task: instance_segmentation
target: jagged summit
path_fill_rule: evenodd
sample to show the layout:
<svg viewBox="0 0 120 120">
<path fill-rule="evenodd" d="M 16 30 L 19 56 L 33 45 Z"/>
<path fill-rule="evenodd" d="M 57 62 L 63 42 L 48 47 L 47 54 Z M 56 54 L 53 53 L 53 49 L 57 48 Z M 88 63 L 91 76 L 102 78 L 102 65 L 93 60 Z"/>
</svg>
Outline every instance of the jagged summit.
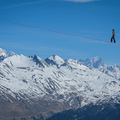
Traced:
<svg viewBox="0 0 120 120">
<path fill-rule="evenodd" d="M 58 67 L 59 67 L 66 61 L 64 60 L 60 57 L 56 55 L 53 55 L 44 60 L 48 63 L 48 64 L 57 66 Z"/>
<path fill-rule="evenodd" d="M 0 61 L 2 61 L 6 58 L 14 55 L 16 54 L 12 52 L 7 52 L 1 48 L 0 49 Z"/>
<path fill-rule="evenodd" d="M 0 56 L 6 56 L 6 51 L 1 48 L 0 49 Z"/>
</svg>

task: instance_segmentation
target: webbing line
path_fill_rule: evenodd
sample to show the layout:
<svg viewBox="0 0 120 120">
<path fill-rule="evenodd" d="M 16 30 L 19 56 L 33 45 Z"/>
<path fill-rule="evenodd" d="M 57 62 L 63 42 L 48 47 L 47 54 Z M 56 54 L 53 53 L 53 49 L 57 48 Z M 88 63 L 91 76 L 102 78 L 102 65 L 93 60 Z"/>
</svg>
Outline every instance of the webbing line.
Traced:
<svg viewBox="0 0 120 120">
<path fill-rule="evenodd" d="M 44 30 L 56 33 L 66 35 L 73 36 L 80 37 L 93 40 L 104 42 L 111 43 L 111 42 L 103 40 L 92 38 L 84 36 L 74 34 L 70 34 L 56 31 L 49 29 L 38 26 L 34 26 L 28 25 L 23 24 L 14 22 L 4 19 L 0 18 L 0 20 L 14 24 L 27 27 L 38 28 L 44 29 Z M 120 43 L 120 42 L 117 42 L 117 44 Z"/>
</svg>

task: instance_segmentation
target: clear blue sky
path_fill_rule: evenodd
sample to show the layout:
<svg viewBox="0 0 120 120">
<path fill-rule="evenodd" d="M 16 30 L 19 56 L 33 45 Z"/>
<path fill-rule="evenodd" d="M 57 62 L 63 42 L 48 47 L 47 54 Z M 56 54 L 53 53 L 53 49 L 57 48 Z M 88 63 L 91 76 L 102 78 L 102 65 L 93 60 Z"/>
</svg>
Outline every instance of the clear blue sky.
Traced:
<svg viewBox="0 0 120 120">
<path fill-rule="evenodd" d="M 43 27 L 57 31 L 66 33 L 71 34 L 75 34 L 99 39 L 103 40 L 110 41 L 113 27 L 115 30 L 115 37 L 117 42 L 120 42 L 120 0 L 0 0 L 0 18 L 6 19 L 10 21 L 23 24 Z M 27 56 L 35 54 L 39 56 L 43 59 L 52 55 L 58 55 L 65 59 L 73 58 L 78 59 L 84 59 L 92 57 L 98 56 L 103 59 L 106 64 L 116 64 L 120 65 L 120 44 L 113 44 L 95 41 L 78 37 L 68 36 L 54 33 L 38 28 L 31 28 L 17 25 L 5 22 L 0 20 L 0 47 L 8 51 L 12 51 L 18 54 L 22 54 Z"/>
</svg>

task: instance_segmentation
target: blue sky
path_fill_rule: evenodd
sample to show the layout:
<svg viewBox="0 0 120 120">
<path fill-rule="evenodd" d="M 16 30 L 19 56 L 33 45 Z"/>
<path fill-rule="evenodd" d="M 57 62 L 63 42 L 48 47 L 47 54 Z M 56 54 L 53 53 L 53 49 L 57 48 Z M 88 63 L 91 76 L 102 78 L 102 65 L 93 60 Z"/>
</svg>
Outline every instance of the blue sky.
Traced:
<svg viewBox="0 0 120 120">
<path fill-rule="evenodd" d="M 18 0 L 0 0 L 0 18 L 5 19 L 10 21 L 27 25 L 39 26 L 59 32 L 84 36 L 103 40 L 110 41 L 113 27 L 115 30 L 115 37 L 117 42 L 120 42 L 120 13 L 119 15 L 120 9 L 120 0 Z M 0 47 L 8 51 L 12 51 L 18 54 L 23 54 L 27 56 L 36 54 L 37 55 L 44 59 L 52 55 L 58 55 L 65 59 L 73 58 L 74 59 L 84 59 L 93 57 L 98 56 L 103 59 L 106 64 L 116 64 L 120 65 L 120 57 L 119 53 L 120 49 L 120 44 L 114 44 L 96 41 L 75 36 L 69 36 L 47 31 L 39 28 L 31 28 L 13 24 L 0 20 Z"/>
</svg>

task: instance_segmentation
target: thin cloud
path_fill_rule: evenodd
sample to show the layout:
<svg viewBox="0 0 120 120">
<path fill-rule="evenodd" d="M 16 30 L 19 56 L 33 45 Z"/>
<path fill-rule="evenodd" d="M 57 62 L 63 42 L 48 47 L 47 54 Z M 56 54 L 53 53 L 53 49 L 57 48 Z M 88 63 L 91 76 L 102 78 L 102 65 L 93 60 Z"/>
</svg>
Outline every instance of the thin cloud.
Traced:
<svg viewBox="0 0 120 120">
<path fill-rule="evenodd" d="M 77 2 L 84 3 L 88 2 L 99 1 L 97 0 L 65 0 L 63 1 L 73 2 Z"/>
<path fill-rule="evenodd" d="M 36 4 L 45 3 L 43 2 L 48 2 L 50 0 L 41 0 L 39 1 L 33 2 L 29 2 L 18 4 L 11 6 L 1 8 L 1 9 L 5 9 L 14 8 L 25 6 Z"/>
<path fill-rule="evenodd" d="M 18 4 L 10 6 L 8 6 L 0 8 L 1 9 L 7 9 L 20 7 L 25 6 L 31 5 L 45 3 L 43 2 L 56 1 L 60 1 L 73 2 L 86 3 L 87 2 L 100 1 L 98 0 L 38 0 L 40 1 L 29 2 Z"/>
</svg>

